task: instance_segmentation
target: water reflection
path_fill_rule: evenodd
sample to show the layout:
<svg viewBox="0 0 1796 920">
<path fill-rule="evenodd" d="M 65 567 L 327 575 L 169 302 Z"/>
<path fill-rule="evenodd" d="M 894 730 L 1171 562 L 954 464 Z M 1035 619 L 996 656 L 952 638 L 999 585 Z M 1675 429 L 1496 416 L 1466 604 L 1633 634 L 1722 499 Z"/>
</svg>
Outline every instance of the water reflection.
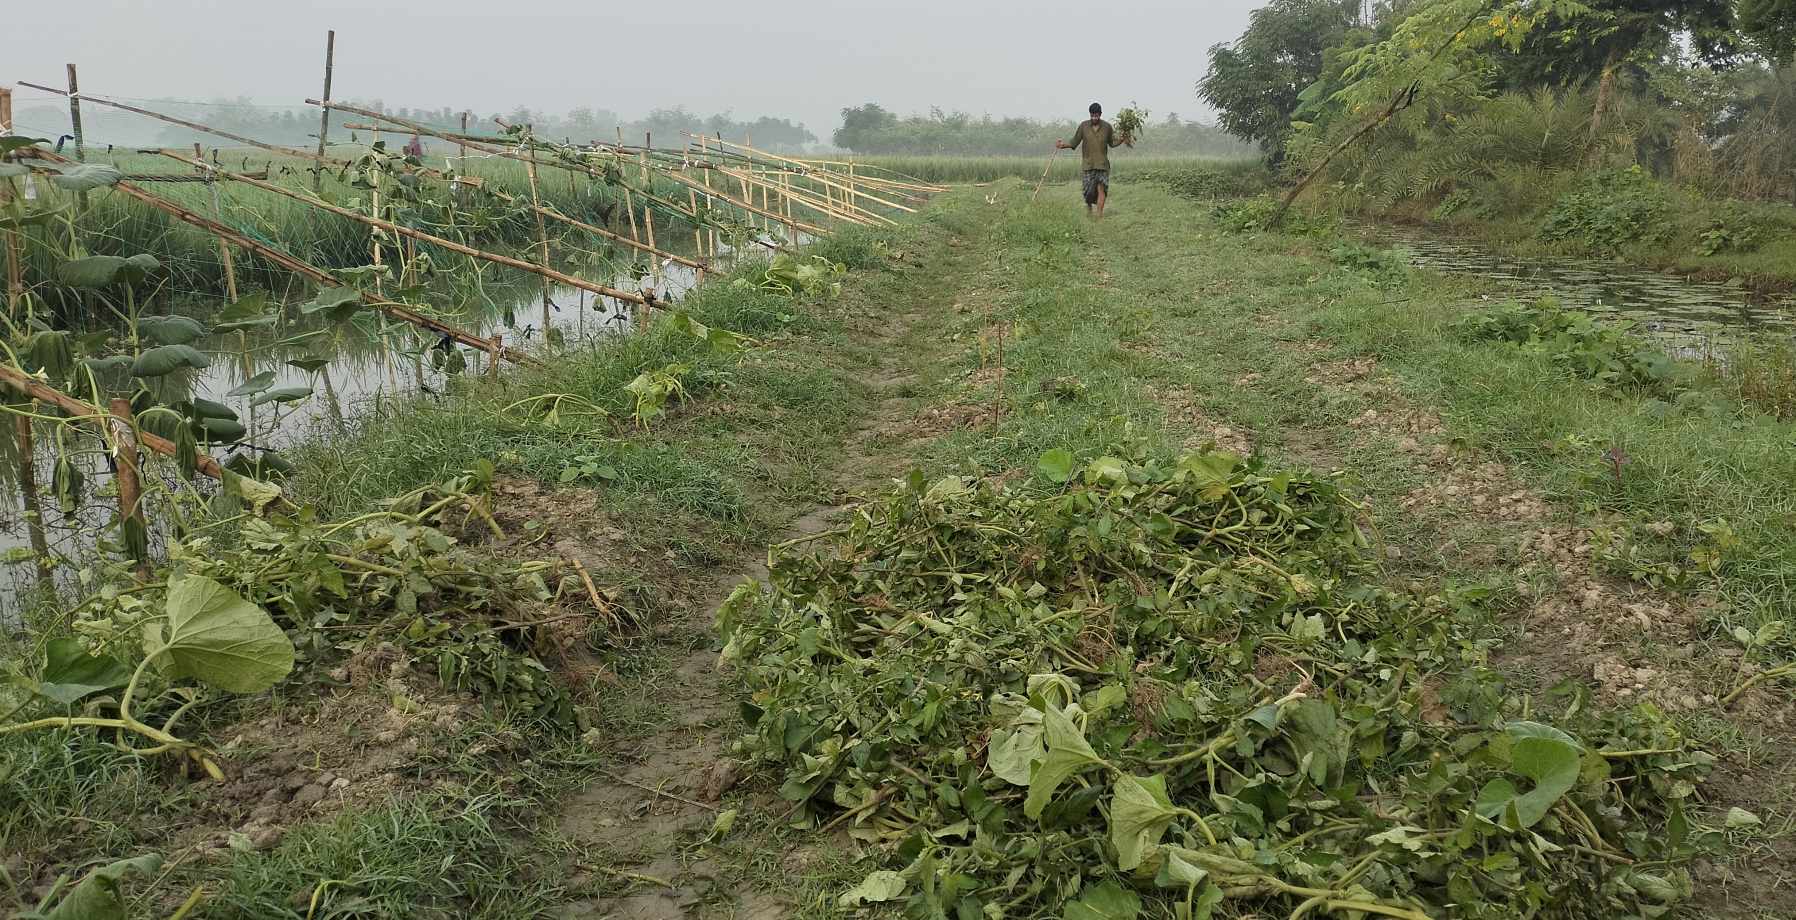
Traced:
<svg viewBox="0 0 1796 920">
<path fill-rule="evenodd" d="M 235 410 L 248 430 L 237 447 L 212 451 L 221 462 L 236 454 L 290 447 L 307 438 L 329 433 L 377 402 L 444 391 L 447 373 L 434 358 L 444 344 L 433 334 L 366 309 L 342 324 L 302 314 L 289 303 L 276 326 L 211 335 L 194 344 L 208 352 L 212 362 L 203 370 L 177 372 L 147 381 L 158 402 L 168 404 L 204 397 Z M 74 559 L 89 558 L 116 514 L 116 502 L 100 495 L 113 475 L 97 435 L 42 421 L 34 426 L 36 486 L 42 508 L 41 526 L 52 553 Z M 464 306 L 432 317 L 483 337 L 501 333 L 506 345 L 527 348 L 540 345 L 545 334 L 542 286 L 533 279 L 526 283 L 479 287 L 479 298 L 463 297 Z M 633 321 L 632 305 L 572 287 L 553 286 L 548 292 L 547 330 L 566 343 L 590 342 L 627 331 Z M 0 433 L 0 553 L 16 559 L 31 545 L 19 478 L 19 442 L 11 420 Z M 608 285 L 629 292 L 652 286 L 660 304 L 678 303 L 698 284 L 694 270 L 668 261 L 643 279 L 637 271 L 619 272 Z M 22 594 L 38 577 L 30 561 L 0 565 L 0 627 L 17 623 Z M 70 515 L 61 513 L 49 484 L 57 456 L 69 455 L 86 478 L 85 499 Z M 264 372 L 274 374 L 267 390 L 290 387 L 313 390 L 311 396 L 288 403 L 268 402 L 253 406 L 254 394 L 232 395 L 234 389 Z M 122 369 L 100 381 L 114 393 L 129 393 L 134 384 Z M 482 372 L 488 356 L 461 346 L 467 373 Z M 60 586 L 73 589 L 78 574 L 65 566 L 57 573 Z M 167 534 L 152 525 L 152 545 L 158 545 Z M 63 428 L 63 451 L 55 447 L 56 429 Z M 205 309 L 188 311 L 204 321 Z"/>
<path fill-rule="evenodd" d="M 1380 226 L 1364 229 L 1379 243 L 1409 250 L 1413 264 L 1449 273 L 1471 274 L 1494 280 L 1523 299 L 1553 297 L 1569 308 L 1630 319 L 1645 333 L 1661 338 L 1680 351 L 1697 351 L 1720 346 L 1746 332 L 1796 333 L 1796 298 L 1763 296 L 1731 284 L 1693 280 L 1596 260 L 1520 258 L 1496 254 L 1470 241 L 1435 235 L 1410 228 Z"/>
</svg>

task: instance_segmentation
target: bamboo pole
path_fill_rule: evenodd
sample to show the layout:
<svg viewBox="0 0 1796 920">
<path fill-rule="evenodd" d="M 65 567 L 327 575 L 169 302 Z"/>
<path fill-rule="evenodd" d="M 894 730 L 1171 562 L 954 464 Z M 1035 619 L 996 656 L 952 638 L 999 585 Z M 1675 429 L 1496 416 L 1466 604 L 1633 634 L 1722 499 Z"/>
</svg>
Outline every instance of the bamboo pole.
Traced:
<svg viewBox="0 0 1796 920">
<path fill-rule="evenodd" d="M 300 274 L 324 285 L 336 286 L 340 284 L 333 275 L 288 253 L 245 236 L 230 227 L 211 220 L 127 182 L 122 181 L 113 186 L 116 190 L 189 224 L 223 238 L 234 245 L 255 253 L 294 273 Z M 417 313 L 399 304 L 384 301 L 368 292 L 360 292 L 363 303 L 398 319 L 417 325 L 467 345 L 485 350 L 491 347 L 488 340 Z M 68 158 L 40 149 L 34 149 L 35 156 L 55 162 L 71 162 Z M 517 363 L 540 363 L 529 355 L 518 352 L 508 352 L 507 357 Z M 164 153 L 178 160 L 183 158 Z"/>
<path fill-rule="evenodd" d="M 876 220 L 843 211 L 831 204 L 823 203 L 806 193 L 802 193 L 786 187 L 773 186 L 783 193 L 792 192 L 791 196 L 783 201 L 788 206 L 795 203 L 824 216 L 862 225 L 872 225 Z M 734 176 L 757 187 L 771 184 L 769 180 L 738 173 L 738 171 L 723 167 L 714 167 L 714 170 L 727 176 Z M 885 218 L 877 218 L 878 222 L 890 222 Z"/>
<path fill-rule="evenodd" d="M 30 415 L 22 413 L 15 417 L 19 463 L 22 511 L 26 521 L 29 541 L 35 555 L 39 584 L 44 584 L 51 576 L 50 552 L 36 482 L 33 422 Z"/>
<path fill-rule="evenodd" d="M 624 190 L 626 213 L 628 217 L 632 238 L 640 242 L 641 238 L 635 214 L 631 190 L 626 186 Z M 621 126 L 615 126 L 617 133 L 619 147 L 620 151 L 623 144 L 623 138 Z"/>
<path fill-rule="evenodd" d="M 66 67 L 71 126 L 75 148 L 75 159 L 79 162 L 85 162 L 84 135 L 81 115 L 76 64 L 68 63 Z"/>
<path fill-rule="evenodd" d="M 492 338 L 493 348 L 488 358 L 487 379 L 496 382 L 498 378 L 498 371 L 503 345 L 502 341 L 503 337 L 501 333 L 495 333 Z"/>
<path fill-rule="evenodd" d="M 317 152 L 319 158 L 326 157 L 331 107 L 332 83 L 334 64 L 334 30 L 328 30 L 323 82 L 322 107 Z M 315 192 L 321 191 L 322 181 L 322 171 L 314 173 L 313 187 Z"/>
<path fill-rule="evenodd" d="M 309 151 L 275 145 L 198 123 L 91 95 L 82 95 L 83 101 L 125 111 L 210 134 L 276 153 L 321 161 L 326 161 L 323 156 Z M 20 85 L 66 97 L 67 91 L 25 81 L 19 81 Z"/>
<path fill-rule="evenodd" d="M 359 213 L 262 180 L 221 169 L 220 174 L 232 179 L 386 231 L 436 245 L 457 253 L 537 274 L 561 283 L 617 299 L 639 304 L 647 303 L 645 296 L 588 281 L 520 259 L 478 249 L 410 227 L 366 216 Z M 178 160 L 185 158 L 167 151 L 161 151 L 162 155 Z"/>
<path fill-rule="evenodd" d="M 831 187 L 840 192 L 853 192 L 852 184 L 846 185 L 825 177 L 830 175 L 827 171 L 811 169 L 801 161 L 769 155 L 775 159 L 785 163 L 794 165 L 800 175 L 826 187 Z M 909 213 L 915 213 L 916 209 L 868 194 L 861 196 L 895 209 Z M 850 213 L 862 213 L 873 218 L 889 221 L 889 218 L 856 206 L 843 208 Z"/>
<path fill-rule="evenodd" d="M 32 399 L 52 405 L 72 417 L 89 420 L 100 420 L 109 413 L 93 405 L 66 395 L 18 369 L 0 364 L 0 382 L 9 385 Z M 148 432 L 140 432 L 138 440 L 143 446 L 171 457 L 176 455 L 176 447 L 172 442 Z M 222 479 L 222 467 L 208 453 L 200 453 L 196 469 L 214 479 Z"/>
<path fill-rule="evenodd" d="M 122 534 L 128 534 L 133 524 L 147 535 L 147 521 L 143 512 L 142 487 L 139 471 L 138 440 L 136 436 L 130 399 L 115 396 L 110 402 L 110 425 L 114 450 L 114 478 L 116 483 Z M 131 540 L 124 541 L 126 551 L 136 564 L 134 568 L 139 577 L 147 580 L 149 573 L 148 556 L 137 554 Z"/>
<path fill-rule="evenodd" d="M 239 299 L 234 270 L 233 258 L 229 245 L 220 237 L 217 242 L 225 275 L 227 295 L 229 301 L 234 303 Z M 202 164 L 199 168 L 200 173 L 208 177 L 207 185 L 210 192 L 212 211 L 212 217 L 217 220 L 222 218 L 221 202 L 216 180 L 211 177 L 211 169 L 205 165 L 201 144 L 195 141 L 193 145 L 195 160 Z"/>
<path fill-rule="evenodd" d="M 653 191 L 648 167 L 647 148 L 652 147 L 652 134 L 645 133 L 645 150 L 639 154 L 640 171 L 640 181 L 645 189 Z M 644 223 L 648 245 L 653 248 L 656 244 L 652 208 L 645 204 L 644 211 Z M 660 265 L 659 261 L 651 260 L 651 278 L 655 289 L 659 290 L 661 286 Z M 694 208 L 696 214 L 696 204 Z"/>
<path fill-rule="evenodd" d="M 532 209 L 535 220 L 540 263 L 545 270 L 550 268 L 549 244 L 539 195 L 537 162 L 534 145 L 529 147 L 529 158 L 526 164 L 526 170 L 531 198 Z M 552 286 L 546 274 L 542 279 L 542 334 L 546 343 L 550 331 Z M 530 125 L 525 125 L 526 136 L 530 133 Z"/>
<path fill-rule="evenodd" d="M 457 173 L 461 173 L 466 171 L 467 146 L 465 142 L 458 143 Z M 468 125 L 470 112 L 465 111 L 460 114 L 460 122 L 461 132 L 465 135 L 468 131 Z"/>
<path fill-rule="evenodd" d="M 711 187 L 711 178 L 710 171 L 706 170 L 702 175 L 705 188 L 705 198 L 707 212 L 713 207 L 710 191 Z M 714 260 L 717 256 L 717 235 L 714 227 L 708 230 L 709 258 Z M 705 138 L 701 133 L 700 138 L 701 157 L 708 156 L 708 146 Z"/>
<path fill-rule="evenodd" d="M 311 151 L 274 145 L 203 124 L 92 96 L 82 96 L 85 101 L 103 105 L 221 137 L 275 153 L 309 159 L 321 164 L 339 167 L 350 165 L 349 161 L 317 154 Z M 544 206 L 539 213 L 548 218 L 565 222 L 618 243 L 645 250 L 643 244 L 602 228 L 576 220 Z M 485 192 L 506 203 L 513 203 L 516 198 L 460 176 L 454 177 L 426 166 L 418 171 L 426 176 L 454 181 L 460 180 L 464 184 L 483 188 Z M 655 254 L 698 269 L 705 267 L 700 263 L 671 253 L 654 250 Z M 18 84 L 64 96 L 65 91 L 20 80 Z M 361 113 L 352 107 L 337 105 L 332 108 Z M 420 131 L 440 139 L 448 139 L 435 132 Z M 461 143 L 462 158 L 466 156 L 467 144 Z"/>
<path fill-rule="evenodd" d="M 23 296 L 22 272 L 19 249 L 19 229 L 13 228 L 5 231 L 6 269 L 6 291 L 8 315 L 16 321 Z M 0 88 L 0 137 L 11 136 L 13 125 L 12 92 L 11 88 Z M 9 201 L 11 184 L 8 180 L 0 182 L 0 205 L 4 205 Z"/>
<path fill-rule="evenodd" d="M 332 105 L 335 109 L 391 122 L 432 137 L 445 137 L 442 133 L 423 125 L 394 116 L 340 103 Z M 603 181 L 606 177 L 600 172 L 582 164 L 553 161 L 548 164 L 560 168 L 582 172 Z M 764 208 L 758 209 L 751 203 L 741 201 L 719 194 L 720 199 L 737 207 L 771 218 L 778 217 Z M 476 149 L 498 156 L 521 160 L 521 155 L 470 140 L 469 144 Z M 648 198 L 681 214 L 687 213 L 683 206 L 651 194 Z M 683 185 L 698 187 L 696 182 L 669 171 L 668 177 Z M 826 230 L 799 222 L 801 228 L 819 235 L 826 235 Z M 757 242 L 770 248 L 778 248 L 777 244 L 761 241 Z M 307 104 L 322 105 L 318 100 L 306 99 Z M 697 221 L 697 215 L 690 215 Z"/>
</svg>

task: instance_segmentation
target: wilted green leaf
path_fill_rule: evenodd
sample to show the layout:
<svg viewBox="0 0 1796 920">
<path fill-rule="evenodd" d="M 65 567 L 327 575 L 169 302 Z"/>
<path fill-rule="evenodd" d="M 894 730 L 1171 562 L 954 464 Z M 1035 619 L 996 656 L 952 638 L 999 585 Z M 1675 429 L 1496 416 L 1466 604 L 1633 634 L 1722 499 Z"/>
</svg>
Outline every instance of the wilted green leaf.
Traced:
<svg viewBox="0 0 1796 920">
<path fill-rule="evenodd" d="M 1168 827 L 1181 811 L 1171 803 L 1165 785 L 1165 777 L 1161 775 L 1142 778 L 1120 773 L 1115 780 L 1109 820 L 1112 842 L 1118 852 L 1118 867 L 1126 871 L 1140 866 L 1147 852 L 1157 845 Z"/>
<path fill-rule="evenodd" d="M 879 870 L 871 873 L 859 884 L 841 895 L 838 899 L 838 905 L 845 907 L 851 907 L 866 903 L 886 902 L 897 898 L 904 892 L 905 882 L 898 872 L 886 870 Z"/>
<path fill-rule="evenodd" d="M 64 190 L 80 192 L 116 185 L 122 178 L 122 173 L 118 168 L 109 164 L 83 164 L 66 169 L 50 178 L 51 183 Z"/>
<path fill-rule="evenodd" d="M 138 330 L 141 335 L 159 345 L 181 345 L 190 343 L 206 335 L 208 331 L 204 324 L 191 317 L 176 315 L 169 316 L 151 316 L 141 317 L 138 321 Z"/>
<path fill-rule="evenodd" d="M 1512 771 L 1533 781 L 1535 787 L 1522 793 L 1508 780 L 1499 778 L 1488 783 L 1479 794 L 1476 810 L 1485 817 L 1500 821 L 1511 814 L 1522 828 L 1533 827 L 1562 795 L 1576 785 L 1581 770 L 1582 748 L 1568 735 L 1549 726 L 1533 722 L 1512 722 L 1505 729 L 1513 740 L 1510 751 Z"/>
<path fill-rule="evenodd" d="M 76 639 L 64 637 L 46 642 L 45 662 L 36 693 L 64 707 L 71 706 L 90 694 L 123 687 L 129 681 L 132 671 L 130 667 L 114 658 L 89 654 Z"/>
<path fill-rule="evenodd" d="M 154 257 L 147 254 L 139 254 L 127 258 L 112 255 L 90 256 L 61 263 L 57 268 L 58 280 L 65 285 L 82 288 L 99 288 L 117 284 L 138 284 L 147 278 L 150 273 L 160 269 L 160 264 Z"/>
<path fill-rule="evenodd" d="M 181 368 L 204 369 L 211 362 L 206 354 L 188 345 L 165 345 L 148 349 L 139 354 L 132 365 L 131 374 L 138 377 L 152 377 L 163 376 Z"/>
<path fill-rule="evenodd" d="M 308 386 L 288 386 L 269 390 L 258 395 L 251 400 L 251 405 L 256 406 L 271 402 L 289 403 L 305 399 L 312 395 L 313 389 Z"/>
<path fill-rule="evenodd" d="M 263 392 L 273 384 L 277 376 L 274 371 L 262 371 L 224 394 L 229 398 L 251 396 Z"/>
<path fill-rule="evenodd" d="M 1080 730 L 1063 711 L 1055 707 L 1049 707 L 1043 714 L 1046 748 L 1046 754 L 1032 775 L 1025 803 L 1025 814 L 1032 819 L 1038 819 L 1058 787 L 1067 779 L 1086 769 L 1103 763 L 1086 740 Z"/>
<path fill-rule="evenodd" d="M 1067 903 L 1063 915 L 1064 920 L 1135 920 L 1141 912 L 1141 900 L 1135 893 L 1123 888 L 1115 881 L 1107 880 L 1099 884 L 1086 886 L 1077 900 Z"/>
<path fill-rule="evenodd" d="M 1037 462 L 1037 471 L 1046 479 L 1055 483 L 1065 483 L 1071 478 L 1075 461 L 1071 452 L 1063 448 L 1056 448 L 1043 453 Z"/>
<path fill-rule="evenodd" d="M 327 314 L 327 318 L 334 323 L 345 320 L 360 308 L 362 302 L 359 291 L 350 287 L 331 287 L 320 290 L 316 296 L 299 307 L 300 312 L 306 316 L 322 312 Z"/>
<path fill-rule="evenodd" d="M 1725 827 L 1735 829 L 1760 826 L 1762 822 L 1761 818 L 1752 812 L 1736 806 L 1729 809 L 1725 819 Z"/>
<path fill-rule="evenodd" d="M 191 574 L 171 577 L 166 607 L 167 620 L 163 643 L 157 654 L 166 657 L 171 677 L 192 679 L 228 692 L 251 693 L 265 691 L 292 671 L 295 658 L 293 644 L 266 611 L 210 578 Z"/>
<path fill-rule="evenodd" d="M 120 882 L 128 875 L 153 876 L 161 869 L 162 861 L 161 856 L 148 855 L 130 859 L 117 861 L 91 871 L 53 907 L 43 914 L 43 920 L 129 920 Z"/>
</svg>

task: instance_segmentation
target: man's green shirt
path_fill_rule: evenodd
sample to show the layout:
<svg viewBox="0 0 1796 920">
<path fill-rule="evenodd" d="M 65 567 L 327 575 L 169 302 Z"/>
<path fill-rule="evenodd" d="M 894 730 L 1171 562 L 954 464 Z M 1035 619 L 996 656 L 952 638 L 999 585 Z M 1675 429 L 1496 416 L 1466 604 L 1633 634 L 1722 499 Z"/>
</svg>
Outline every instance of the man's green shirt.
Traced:
<svg viewBox="0 0 1796 920">
<path fill-rule="evenodd" d="M 1088 119 L 1079 123 L 1069 143 L 1071 147 L 1081 150 L 1083 170 L 1109 170 L 1108 149 L 1121 145 L 1110 122 L 1100 119 L 1095 123 Z"/>
</svg>

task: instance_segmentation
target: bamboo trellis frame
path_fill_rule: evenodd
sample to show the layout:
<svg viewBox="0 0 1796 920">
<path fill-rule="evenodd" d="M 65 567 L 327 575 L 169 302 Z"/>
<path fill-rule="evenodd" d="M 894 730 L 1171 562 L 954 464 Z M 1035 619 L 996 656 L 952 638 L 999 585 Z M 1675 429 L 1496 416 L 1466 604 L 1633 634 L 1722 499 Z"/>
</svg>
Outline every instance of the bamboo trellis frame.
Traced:
<svg viewBox="0 0 1796 920">
<path fill-rule="evenodd" d="M 113 187 L 141 202 L 242 248 L 256 253 L 288 270 L 329 286 L 340 286 L 340 282 L 328 272 L 279 249 L 252 239 L 221 223 L 211 220 L 122 180 Z M 397 319 L 419 326 L 467 345 L 492 352 L 495 344 L 489 340 L 417 313 L 399 304 L 383 300 L 368 292 L 362 290 L 359 294 L 364 303 Z M 69 159 L 40 148 L 25 148 L 35 157 L 53 162 L 70 163 Z M 499 353 L 515 363 L 538 363 L 534 357 L 505 348 Z"/>
</svg>

